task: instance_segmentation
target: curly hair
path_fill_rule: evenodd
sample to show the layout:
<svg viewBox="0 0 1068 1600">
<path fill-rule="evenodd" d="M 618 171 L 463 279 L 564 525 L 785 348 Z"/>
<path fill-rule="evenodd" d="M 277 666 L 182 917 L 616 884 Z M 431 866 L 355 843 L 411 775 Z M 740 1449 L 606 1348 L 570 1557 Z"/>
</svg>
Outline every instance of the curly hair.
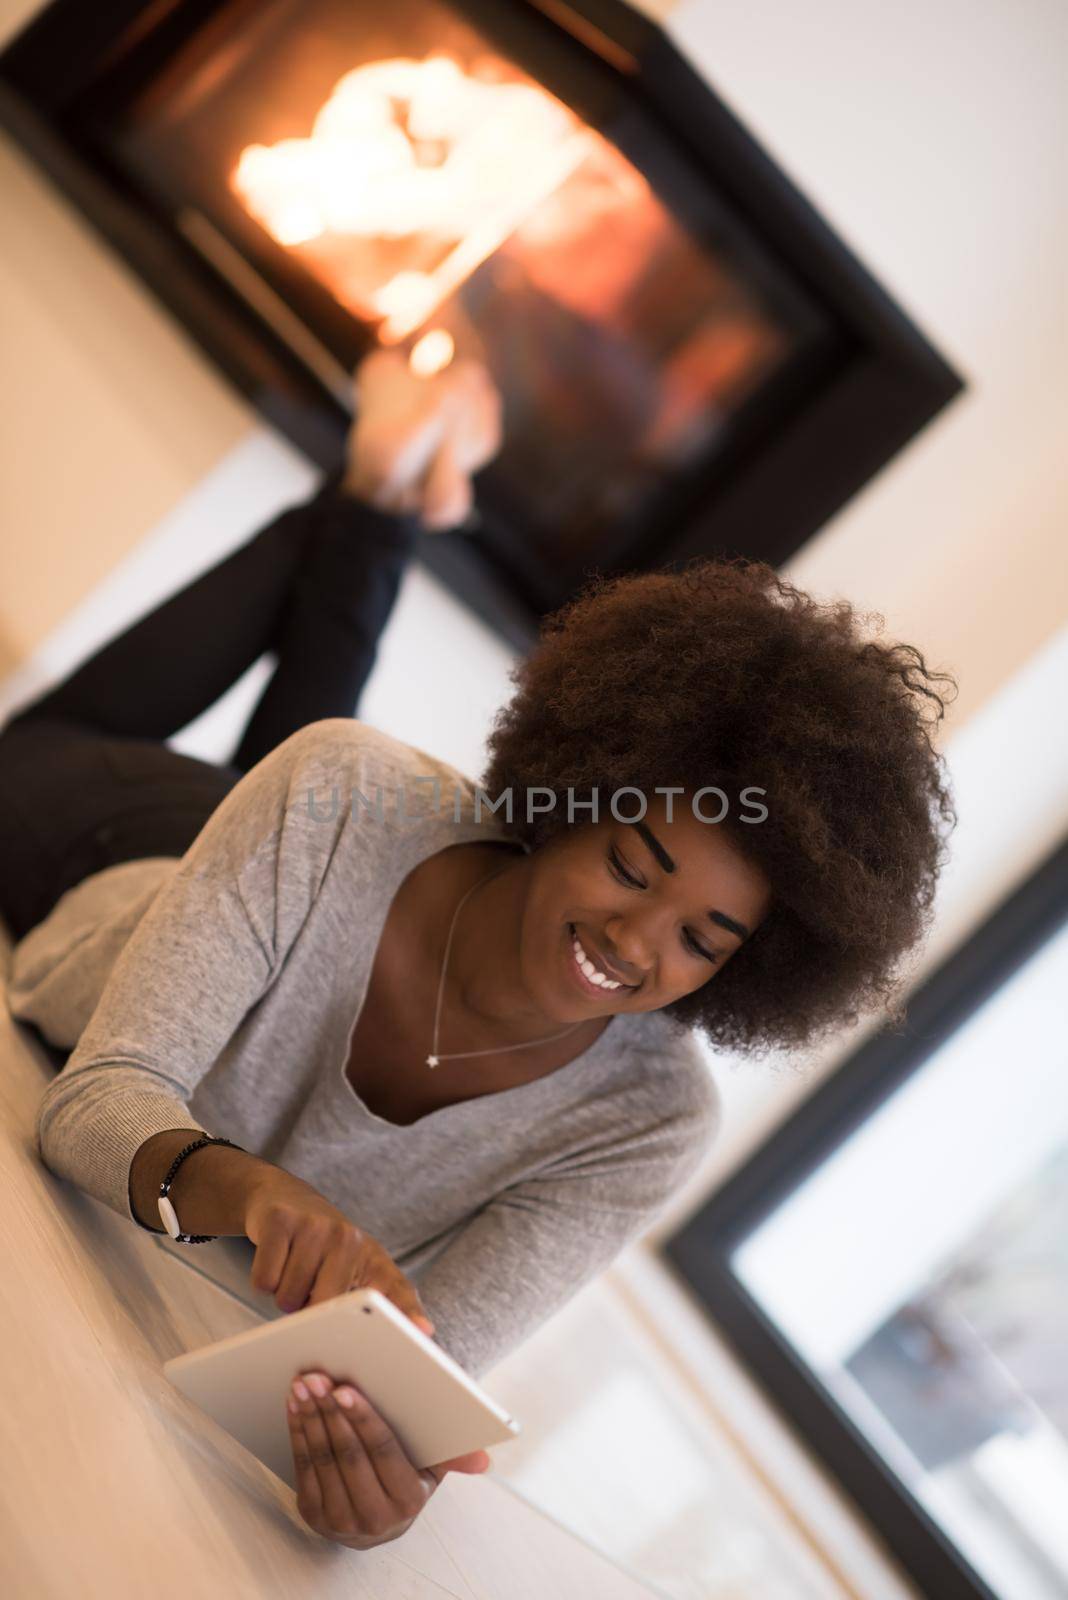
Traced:
<svg viewBox="0 0 1068 1600">
<path fill-rule="evenodd" d="M 958 816 L 932 733 L 950 702 L 933 685 L 958 686 L 949 673 L 930 673 L 918 648 L 863 637 L 860 624 L 885 624 L 880 613 L 858 614 L 847 600 L 819 601 L 779 576 L 769 564 L 735 556 L 720 560 L 694 557 L 679 570 L 610 578 L 596 573 L 569 603 L 544 620 L 537 644 L 509 674 L 518 691 L 495 717 L 481 786 L 490 795 L 539 787 L 599 796 L 602 809 L 613 791 L 629 784 L 651 797 L 656 786 L 682 785 L 688 793 L 714 782 L 730 796 L 731 808 L 720 824 L 738 853 L 763 871 L 772 889 L 771 911 L 752 936 L 714 978 L 662 1009 L 680 1031 L 697 1028 L 713 1046 L 751 1057 L 807 1047 L 873 1009 L 898 1030 L 904 1021 L 898 965 L 928 930 L 937 881 Z M 576 824 L 560 807 L 530 816 L 520 803 L 509 826 L 532 852 Z M 759 823 L 737 821 L 733 798 L 746 786 L 763 787 L 768 816 Z"/>
</svg>

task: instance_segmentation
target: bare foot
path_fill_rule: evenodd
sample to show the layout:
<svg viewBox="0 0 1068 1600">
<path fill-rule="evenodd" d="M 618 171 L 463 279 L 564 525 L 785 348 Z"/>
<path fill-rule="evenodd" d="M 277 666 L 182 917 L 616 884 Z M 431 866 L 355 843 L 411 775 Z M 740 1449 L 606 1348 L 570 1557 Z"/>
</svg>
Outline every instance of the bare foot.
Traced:
<svg viewBox="0 0 1068 1600">
<path fill-rule="evenodd" d="M 401 352 L 377 350 L 363 360 L 353 377 L 356 419 L 349 436 L 346 483 L 350 490 L 392 509 L 419 512 L 429 532 L 455 526 L 469 515 L 474 499 L 470 476 L 493 457 L 501 444 L 501 397 L 486 367 L 477 361 L 460 360 L 429 379 L 413 374 Z"/>
</svg>

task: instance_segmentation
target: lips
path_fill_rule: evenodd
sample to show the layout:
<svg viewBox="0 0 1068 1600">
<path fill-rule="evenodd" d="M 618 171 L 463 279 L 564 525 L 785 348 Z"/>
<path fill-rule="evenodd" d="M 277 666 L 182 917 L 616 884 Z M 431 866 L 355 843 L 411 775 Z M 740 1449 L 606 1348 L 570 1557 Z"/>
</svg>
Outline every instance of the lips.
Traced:
<svg viewBox="0 0 1068 1600">
<path fill-rule="evenodd" d="M 589 991 L 605 996 L 621 992 L 612 990 L 607 990 L 589 981 L 575 960 L 571 944 L 576 937 L 595 968 L 609 978 L 618 981 L 624 990 L 631 992 L 639 986 L 626 979 L 616 966 L 605 958 L 602 953 L 583 939 L 573 924 L 568 924 L 569 934 L 569 942 L 568 949 L 570 964 L 583 985 Z"/>
</svg>

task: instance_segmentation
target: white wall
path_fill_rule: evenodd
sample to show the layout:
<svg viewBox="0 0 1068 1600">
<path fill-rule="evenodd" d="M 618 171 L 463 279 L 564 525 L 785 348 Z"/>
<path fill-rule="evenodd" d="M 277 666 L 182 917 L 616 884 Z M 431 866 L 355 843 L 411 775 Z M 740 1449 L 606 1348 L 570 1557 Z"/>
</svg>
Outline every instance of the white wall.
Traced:
<svg viewBox="0 0 1068 1600">
<path fill-rule="evenodd" d="M 1064 309 L 1068 250 L 1068 129 L 1063 64 L 1068 57 L 1068 14 L 1058 0 L 902 0 L 892 8 L 816 0 L 802 8 L 727 0 L 691 0 L 672 13 L 671 32 L 690 58 L 854 251 L 968 380 L 971 388 L 806 546 L 785 568 L 790 579 L 822 595 L 842 595 L 886 618 L 886 635 L 916 642 L 933 666 L 952 670 L 961 687 L 941 732 L 961 816 L 930 942 L 916 964 L 919 977 L 952 948 L 1041 859 L 1068 824 L 1063 706 L 1068 688 L 1068 489 L 1063 419 L 1068 415 L 1068 321 Z M 720 1058 L 713 1063 L 728 1105 L 724 1135 L 657 1232 L 668 1232 L 861 1038 L 848 1034 L 805 1059 L 756 1065 Z M 1015 756 L 1008 772 L 1001 753 L 1011 745 Z"/>
<path fill-rule="evenodd" d="M 253 422 L 247 408 L 119 258 L 110 252 L 8 137 L 0 134 L 0 374 L 0 677 L 27 659 L 122 557 L 242 438 Z M 25 0 L 0 0 L 0 46 L 39 8 Z"/>
<path fill-rule="evenodd" d="M 1066 557 L 1068 370 L 1065 270 L 1068 259 L 1068 110 L 1068 13 L 1061 0 L 897 0 L 893 6 L 842 0 L 688 0 L 673 11 L 669 26 L 675 40 L 818 210 L 972 386 L 788 565 L 790 578 L 823 594 L 841 594 L 885 614 L 889 628 L 959 674 L 961 690 L 951 721 L 959 727 L 1068 616 L 1068 561 Z"/>
</svg>

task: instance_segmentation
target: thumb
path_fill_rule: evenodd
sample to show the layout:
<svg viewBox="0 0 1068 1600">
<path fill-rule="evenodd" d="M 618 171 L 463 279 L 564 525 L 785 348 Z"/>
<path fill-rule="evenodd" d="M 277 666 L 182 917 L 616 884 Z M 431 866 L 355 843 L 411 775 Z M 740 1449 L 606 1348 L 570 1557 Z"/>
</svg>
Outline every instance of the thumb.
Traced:
<svg viewBox="0 0 1068 1600">
<path fill-rule="evenodd" d="M 428 1468 L 440 1481 L 448 1471 L 456 1471 L 472 1474 L 482 1473 L 489 1469 L 491 1462 L 488 1452 L 480 1449 L 445 1461 Z"/>
</svg>

